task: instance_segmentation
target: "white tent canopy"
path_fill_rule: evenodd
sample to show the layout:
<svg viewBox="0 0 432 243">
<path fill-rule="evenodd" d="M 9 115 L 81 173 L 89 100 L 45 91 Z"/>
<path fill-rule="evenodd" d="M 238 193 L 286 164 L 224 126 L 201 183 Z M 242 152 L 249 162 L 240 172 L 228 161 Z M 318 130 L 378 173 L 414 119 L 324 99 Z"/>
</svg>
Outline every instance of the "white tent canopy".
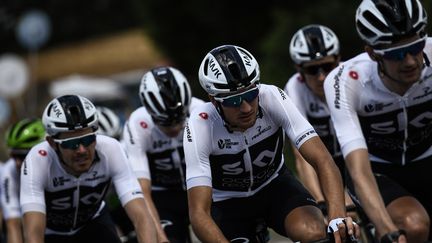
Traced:
<svg viewBox="0 0 432 243">
<path fill-rule="evenodd" d="M 52 97 L 56 97 L 69 94 L 75 94 L 83 96 L 93 101 L 105 101 L 121 99 L 125 97 L 125 92 L 122 88 L 121 84 L 116 81 L 110 79 L 104 78 L 95 77 L 78 75 L 73 75 L 55 80 L 51 83 L 49 88 L 49 92 Z"/>
</svg>

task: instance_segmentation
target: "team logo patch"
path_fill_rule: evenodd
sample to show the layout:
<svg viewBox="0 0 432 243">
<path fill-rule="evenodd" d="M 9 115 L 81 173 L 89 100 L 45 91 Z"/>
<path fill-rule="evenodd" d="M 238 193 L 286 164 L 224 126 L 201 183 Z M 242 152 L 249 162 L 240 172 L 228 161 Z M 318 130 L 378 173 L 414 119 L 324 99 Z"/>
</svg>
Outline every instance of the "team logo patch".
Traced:
<svg viewBox="0 0 432 243">
<path fill-rule="evenodd" d="M 202 119 L 207 120 L 208 118 L 208 114 L 204 112 L 200 113 L 199 114 L 199 115 Z"/>
<path fill-rule="evenodd" d="M 46 156 L 47 154 L 48 153 L 44 150 L 39 150 L 38 153 L 43 156 Z"/>
<path fill-rule="evenodd" d="M 145 129 L 149 126 L 148 125 L 146 122 L 142 121 L 141 120 L 140 125 L 141 127 Z"/>
<path fill-rule="evenodd" d="M 353 71 L 350 71 L 349 74 L 350 77 L 355 80 L 358 80 L 359 76 L 357 72 Z"/>
</svg>

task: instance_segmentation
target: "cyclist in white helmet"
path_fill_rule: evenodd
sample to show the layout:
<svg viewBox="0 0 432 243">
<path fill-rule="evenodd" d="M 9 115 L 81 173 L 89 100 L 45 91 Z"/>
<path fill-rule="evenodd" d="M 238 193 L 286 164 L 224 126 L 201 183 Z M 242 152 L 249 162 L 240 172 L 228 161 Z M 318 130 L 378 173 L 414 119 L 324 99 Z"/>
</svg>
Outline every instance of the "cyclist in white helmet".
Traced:
<svg viewBox="0 0 432 243">
<path fill-rule="evenodd" d="M 111 109 L 107 107 L 101 106 L 96 106 L 97 111 L 98 115 L 98 120 L 99 124 L 98 133 L 104 135 L 112 137 L 118 140 L 119 140 L 122 132 L 122 127 L 120 119 L 118 115 Z"/>
<path fill-rule="evenodd" d="M 259 84 L 260 71 L 258 63 L 251 53 L 240 47 L 232 45 L 224 45 L 211 50 L 202 61 L 199 71 L 199 80 L 202 87 L 208 94 L 211 101 L 197 108 L 192 112 L 184 133 L 184 145 L 187 168 L 186 173 L 191 224 L 198 238 L 204 242 L 226 242 L 238 240 L 244 242 L 256 242 L 256 221 L 262 220 L 278 233 L 295 241 L 308 242 L 318 241 L 327 237 L 322 213 L 316 206 L 316 202 L 310 194 L 287 168 L 284 162 L 283 151 L 285 134 L 317 171 L 328 204 L 330 224 L 328 229 L 337 240 L 348 238 L 345 229 L 351 236 L 359 234 L 358 228 L 346 214 L 344 204 L 342 180 L 335 163 L 312 127 L 296 108 L 284 91 L 272 85 Z"/>
<path fill-rule="evenodd" d="M 188 118 L 190 111 L 198 105 L 204 102 L 192 96 L 191 90 L 187 79 L 178 69 L 167 66 L 150 69 L 142 78 L 140 86 L 139 95 L 143 106 L 133 112 L 126 123 L 123 136 L 128 156 L 148 203 L 152 209 L 153 216 L 158 226 L 159 243 L 169 241 L 173 243 L 190 242 L 188 209 L 187 204 L 187 197 L 185 189 L 185 165 L 183 147 L 183 131 L 185 122 Z"/>
<path fill-rule="evenodd" d="M 338 38 L 334 32 L 326 26 L 314 24 L 305 26 L 298 30 L 293 36 L 290 43 L 290 51 L 291 57 L 295 65 L 297 72 L 290 78 L 285 86 L 284 90 L 290 97 L 293 102 L 302 114 L 312 125 L 320 137 L 335 161 L 344 179 L 344 164 L 343 159 L 337 139 L 331 122 L 329 110 L 325 101 L 323 85 L 326 75 L 339 64 L 340 58 L 340 46 Z M 321 203 L 324 202 L 324 197 L 319 184 L 318 179 L 314 170 L 304 159 L 293 145 L 293 150 L 295 157 L 295 162 L 298 176 L 317 201 Z"/>
<path fill-rule="evenodd" d="M 131 170 L 119 142 L 112 138 L 95 134 L 98 128 L 98 121 L 95 106 L 86 98 L 76 95 L 65 95 L 53 99 L 45 109 L 42 120 L 47 134 L 46 141 L 33 146 L 23 163 L 21 173 L 20 205 L 23 215 L 25 242 L 38 243 L 106 242 L 119 243 L 119 238 L 105 206 L 104 198 L 111 183 L 113 182 L 120 200 L 136 229 L 139 242 L 156 242 L 156 235 L 155 226 L 151 218 L 138 183 Z"/>
<path fill-rule="evenodd" d="M 348 180 L 348 188 L 376 227 L 378 240 L 385 242 L 425 242 L 430 232 L 430 218 L 432 210 L 432 194 L 429 187 L 432 183 L 430 172 L 432 168 L 432 68 L 430 64 L 432 57 L 432 39 L 427 37 L 425 30 L 427 19 L 426 12 L 419 0 L 363 0 L 357 9 L 355 21 L 358 34 L 365 43 L 365 50 L 370 58 L 366 58 L 362 55 L 346 61 L 328 75 L 324 83 L 325 95 L 337 135 L 351 180 Z"/>
</svg>

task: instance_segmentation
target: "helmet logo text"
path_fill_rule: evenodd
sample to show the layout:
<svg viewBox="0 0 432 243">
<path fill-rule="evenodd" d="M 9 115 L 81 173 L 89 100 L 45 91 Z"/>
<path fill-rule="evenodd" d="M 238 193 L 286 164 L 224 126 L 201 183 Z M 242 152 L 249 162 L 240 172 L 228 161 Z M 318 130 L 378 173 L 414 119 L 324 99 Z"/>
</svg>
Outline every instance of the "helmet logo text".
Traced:
<svg viewBox="0 0 432 243">
<path fill-rule="evenodd" d="M 209 62 L 209 67 L 212 72 L 213 72 L 214 76 L 216 76 L 217 79 L 221 74 L 220 70 L 216 67 L 216 65 L 214 61 L 214 59 L 211 59 Z"/>
</svg>

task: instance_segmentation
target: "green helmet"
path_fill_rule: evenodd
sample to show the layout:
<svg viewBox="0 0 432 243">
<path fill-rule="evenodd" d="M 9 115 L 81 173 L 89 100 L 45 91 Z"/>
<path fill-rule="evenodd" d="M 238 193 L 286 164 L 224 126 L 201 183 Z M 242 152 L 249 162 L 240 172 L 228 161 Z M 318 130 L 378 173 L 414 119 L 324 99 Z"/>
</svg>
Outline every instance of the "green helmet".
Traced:
<svg viewBox="0 0 432 243">
<path fill-rule="evenodd" d="M 39 119 L 24 119 L 16 123 L 11 126 L 6 133 L 6 142 L 9 149 L 14 150 L 29 150 L 35 145 L 41 142 L 45 139 L 45 130 L 41 120 Z"/>
</svg>

